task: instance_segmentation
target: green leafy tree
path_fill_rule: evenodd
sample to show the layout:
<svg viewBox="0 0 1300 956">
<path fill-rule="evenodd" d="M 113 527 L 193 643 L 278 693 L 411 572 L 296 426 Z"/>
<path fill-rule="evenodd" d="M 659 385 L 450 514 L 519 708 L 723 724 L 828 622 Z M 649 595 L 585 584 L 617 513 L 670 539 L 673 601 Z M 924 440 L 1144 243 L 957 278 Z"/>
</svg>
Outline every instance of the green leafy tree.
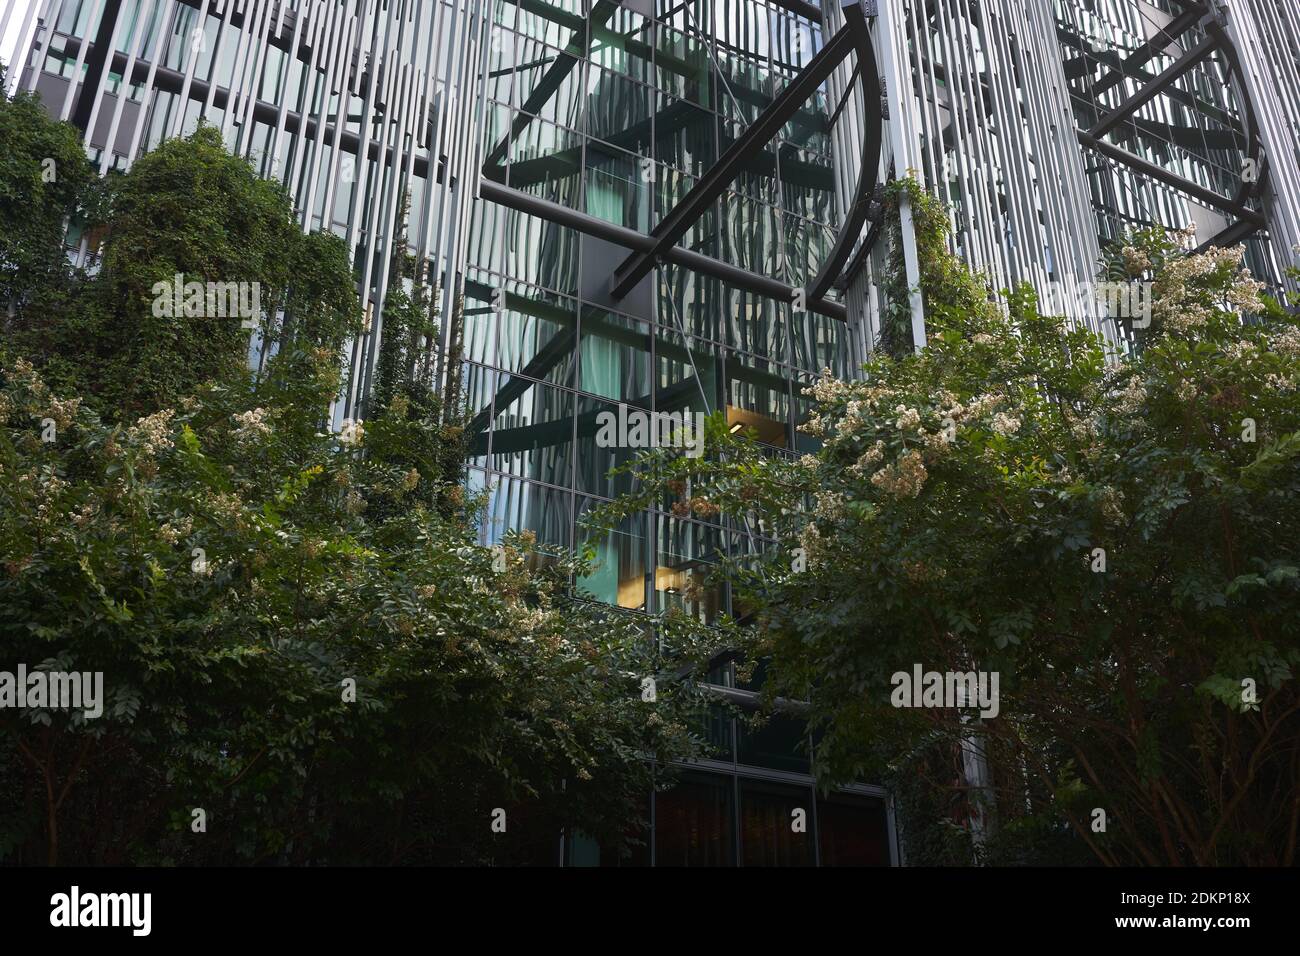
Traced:
<svg viewBox="0 0 1300 956">
<path fill-rule="evenodd" d="M 97 192 L 101 224 L 91 235 L 89 252 L 98 259 L 94 274 L 80 277 L 57 307 L 27 310 L 11 322 L 13 342 L 36 361 L 53 386 L 76 393 L 107 415 L 136 415 L 175 402 L 202 382 L 235 380 L 243 374 L 249 357 L 248 325 L 256 325 L 266 338 L 297 337 L 333 346 L 360 323 L 345 243 L 330 234 L 303 234 L 281 184 L 259 178 L 250 163 L 226 153 L 217 129 L 203 125 L 187 138 L 169 140 L 139 159 L 125 175 L 113 174 Z M 85 161 L 72 127 L 27 115 L 41 109 L 27 100 L 0 106 L 0 117 L 17 115 L 50 137 L 68 137 Z M 177 302 L 171 289 L 197 282 L 205 289 L 240 289 L 243 299 L 204 295 L 202 302 Z M 62 249 L 61 223 L 49 215 L 42 235 Z M 230 309 L 239 301 L 259 311 L 228 322 Z M 38 248 L 21 236 L 17 246 Z M 18 177 L 5 177 L 9 189 Z"/>
<path fill-rule="evenodd" d="M 286 197 L 222 150 L 211 130 L 166 143 L 114 183 L 101 272 L 75 280 L 68 306 L 9 342 L 0 356 L 0 667 L 103 673 L 105 700 L 100 718 L 52 708 L 0 709 L 0 860 L 28 863 L 513 863 L 552 858 L 561 828 L 579 829 L 616 848 L 637 840 L 636 817 L 665 765 L 698 752 L 700 693 L 688 676 L 709 648 L 678 641 L 673 658 L 664 657 L 644 622 L 574 598 L 569 583 L 586 569 L 573 555 L 541 553 L 526 533 L 493 550 L 477 544 L 478 502 L 464 498 L 457 410 L 442 408 L 420 381 L 393 370 L 369 420 L 339 436 L 324 427 L 324 412 L 340 386 L 341 347 L 359 312 L 345 247 L 332 237 L 301 235 Z M 149 290 L 173 274 L 264 282 L 276 307 L 262 329 L 279 347 L 256 375 L 245 364 L 248 334 L 237 317 L 155 317 Z M 642 699 L 645 678 L 657 680 L 655 700 Z"/>
<path fill-rule="evenodd" d="M 920 355 L 876 353 L 860 381 L 837 381 L 827 372 L 810 390 L 817 410 L 802 428 L 824 444 L 797 462 L 773 458 L 714 421 L 702 459 L 645 456 L 635 465 L 647 489 L 608 511 L 612 520 L 665 493 L 689 497 L 761 526 L 776 541 L 762 560 L 733 561 L 725 570 L 756 626 L 733 629 L 731 640 L 767 663 L 767 693 L 809 701 L 816 769 L 825 784 L 868 778 L 893 783 L 904 811 L 904 839 L 913 860 L 932 863 L 1097 862 L 1142 865 L 1294 864 L 1300 822 L 1300 700 L 1294 675 L 1300 648 L 1300 323 L 1242 271 L 1240 248 L 1186 254 L 1180 238 L 1145 232 L 1114 255 L 1155 285 L 1152 324 L 1137 348 L 1116 355 L 1100 338 L 1039 312 L 1033 291 L 1024 287 L 993 303 L 953 257 L 925 269 L 930 341 Z M 995 671 L 1001 679 L 997 715 L 950 707 L 896 707 L 894 674 Z M 918 191 L 922 221 L 937 221 L 942 206 Z M 975 752 L 988 761 L 987 781 L 969 769 Z"/>
<path fill-rule="evenodd" d="M 464 507 L 449 517 L 439 503 L 460 498 L 459 474 L 440 475 L 410 450 L 429 444 L 426 425 L 392 409 L 342 443 L 319 431 L 316 409 L 338 380 L 334 356 L 323 351 L 299 360 L 314 373 L 314 402 L 275 375 L 251 391 L 212 388 L 124 427 L 105 423 L 74 399 L 58 399 L 22 360 L 6 366 L 0 435 L 0 635 L 4 666 L 104 672 L 105 716 L 91 721 L 60 711 L 2 711 L 3 825 L 0 853 L 16 859 L 73 862 L 509 862 L 524 859 L 568 825 L 617 845 L 652 784 L 652 760 L 668 761 L 695 751 L 690 724 L 696 695 L 656 653 L 640 622 L 569 597 L 570 559 L 540 561 L 526 535 L 496 553 L 478 545 Z M 490 830 L 490 813 L 500 806 L 512 822 L 504 838 Z M 645 702 L 638 691 L 646 675 L 660 682 L 656 702 Z M 190 832 L 194 809 L 206 811 L 207 833 Z M 57 440 L 42 441 L 43 420 L 56 422 Z"/>
<path fill-rule="evenodd" d="M 81 226 L 94 217 L 100 201 L 96 178 L 73 125 L 51 121 L 37 98 L 27 92 L 8 97 L 0 81 L 0 172 L 0 317 L 6 331 L 11 334 L 16 323 L 58 306 L 68 290 L 72 269 L 63 247 L 69 223 Z"/>
</svg>

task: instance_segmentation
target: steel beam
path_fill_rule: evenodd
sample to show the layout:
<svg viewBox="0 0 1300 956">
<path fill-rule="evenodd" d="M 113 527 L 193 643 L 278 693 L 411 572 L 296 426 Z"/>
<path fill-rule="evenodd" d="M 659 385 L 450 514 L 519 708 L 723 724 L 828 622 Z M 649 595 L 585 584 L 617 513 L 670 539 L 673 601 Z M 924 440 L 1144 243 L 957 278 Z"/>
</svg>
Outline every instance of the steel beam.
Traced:
<svg viewBox="0 0 1300 956">
<path fill-rule="evenodd" d="M 1150 82 L 1124 101 L 1114 110 L 1105 116 L 1087 132 L 1095 138 L 1100 137 L 1135 113 L 1144 105 L 1153 99 L 1183 75 L 1197 65 L 1217 47 L 1217 40 L 1212 36 L 1206 36 L 1194 47 L 1186 52 Z"/>
<path fill-rule="evenodd" d="M 1234 201 L 1126 150 L 1093 136 L 1088 131 L 1076 130 L 1078 139 L 1084 145 L 1167 184 L 1220 210 L 1231 213 L 1238 218 L 1263 227 L 1267 223 L 1262 215 Z"/>
<path fill-rule="evenodd" d="M 1195 94 L 1173 87 L 1168 92 L 1169 97 L 1184 106 L 1216 121 L 1231 129 L 1237 127 L 1236 118 Z M 1138 66 L 1129 66 L 1128 62 L 1112 51 L 1101 51 L 1092 53 L 1101 62 L 1110 64 L 1113 69 L 1121 69 L 1132 78 L 1145 83 L 1152 81 L 1156 78 Z M 1081 50 L 1093 51 L 1088 41 L 1083 37 L 1063 27 L 1058 27 L 1057 36 L 1062 45 L 1072 46 Z M 1079 98 L 1081 91 L 1071 90 L 1071 98 Z M 1095 109 L 1095 103 L 1084 101 L 1090 109 Z"/>
<path fill-rule="evenodd" d="M 611 293 L 616 298 L 622 298 L 649 273 L 659 258 L 665 258 L 677 241 L 721 195 L 734 179 L 746 155 L 753 150 L 763 148 L 780 130 L 855 45 L 853 31 L 847 26 L 834 35 L 808 64 L 710 168 L 685 197 L 675 205 L 652 231 L 649 246 L 630 255 L 616 270 L 611 280 Z"/>
<path fill-rule="evenodd" d="M 819 6 L 799 0 L 772 0 L 775 4 L 817 25 L 822 25 L 822 12 Z"/>
<path fill-rule="evenodd" d="M 588 52 L 591 34 L 584 28 L 575 31 L 564 51 L 559 54 L 533 89 L 512 120 L 510 129 L 489 153 L 484 162 L 484 167 L 497 165 L 504 156 L 510 145 L 532 121 L 539 110 L 546 104 Z M 597 0 L 591 11 L 589 28 L 603 26 L 619 6 L 617 0 Z"/>
<path fill-rule="evenodd" d="M 1162 48 L 1156 46 L 1157 40 L 1148 40 L 1140 46 L 1124 59 L 1120 68 L 1114 69 L 1099 80 L 1092 90 L 1094 97 L 1099 97 L 1121 82 L 1130 71 L 1144 65 L 1161 52 Z M 1187 9 L 1160 31 L 1160 42 L 1167 46 L 1197 22 L 1206 11 L 1200 4 Z"/>
<path fill-rule="evenodd" d="M 502 185 L 484 176 L 480 181 L 480 198 L 530 214 L 629 249 L 644 252 L 660 248 L 654 237 Z M 750 272 L 733 265 L 678 246 L 673 246 L 659 252 L 659 258 L 700 273 L 710 275 L 732 285 L 785 302 L 792 301 L 795 291 L 794 287 L 769 277 Z M 808 299 L 808 310 L 842 321 L 847 319 L 847 311 L 843 305 L 824 299 Z"/>
<path fill-rule="evenodd" d="M 1225 247 L 1233 245 L 1251 236 L 1261 228 L 1262 224 L 1257 222 L 1243 221 L 1238 221 L 1220 232 L 1200 245 L 1195 251 L 1198 253 L 1202 253 L 1213 247 Z"/>
<path fill-rule="evenodd" d="M 864 109 L 867 113 L 859 173 L 854 195 L 833 247 L 807 291 L 807 297 L 814 300 L 823 298 L 839 277 L 843 266 L 851 253 L 865 223 L 874 197 L 879 170 L 882 141 L 882 124 L 871 115 L 873 107 L 878 111 L 881 98 L 879 74 L 869 31 L 861 6 L 854 2 L 843 7 L 847 28 L 853 35 L 857 73 L 861 79 Z"/>
</svg>

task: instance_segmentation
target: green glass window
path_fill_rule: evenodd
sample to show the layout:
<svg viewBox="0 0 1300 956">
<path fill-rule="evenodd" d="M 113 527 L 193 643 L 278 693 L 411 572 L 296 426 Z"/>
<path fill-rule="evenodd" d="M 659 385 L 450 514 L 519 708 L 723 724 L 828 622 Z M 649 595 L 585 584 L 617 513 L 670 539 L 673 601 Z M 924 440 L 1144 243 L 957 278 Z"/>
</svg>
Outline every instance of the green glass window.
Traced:
<svg viewBox="0 0 1300 956">
<path fill-rule="evenodd" d="M 639 485 L 628 473 L 610 477 L 610 469 L 630 463 L 640 450 L 615 445 L 604 447 L 597 440 L 602 431 L 601 424 L 607 421 L 618 422 L 619 405 L 579 395 L 577 424 L 577 488 L 581 491 L 609 498 L 633 492 Z"/>
<path fill-rule="evenodd" d="M 589 544 L 595 549 L 595 558 L 592 570 L 578 581 L 579 590 L 594 599 L 628 609 L 644 609 L 646 604 L 646 515 L 640 514 L 626 518 L 615 530 L 602 534 L 593 532 L 579 524 L 578 536 L 580 546 Z M 579 498 L 579 520 L 598 503 L 592 499 Z"/>
<path fill-rule="evenodd" d="M 493 469 L 559 486 L 568 486 L 571 478 L 573 411 L 573 393 L 520 378 L 503 375 L 496 399 L 496 416 L 492 437 Z"/>
<path fill-rule="evenodd" d="M 570 503 L 571 495 L 567 492 L 504 476 L 494 476 L 488 504 L 486 543 L 493 544 L 502 540 L 509 532 L 532 531 L 536 536 L 537 547 L 541 551 L 564 549 L 570 546 Z"/>
<path fill-rule="evenodd" d="M 653 180 L 644 179 L 642 173 L 642 158 L 634 154 L 589 140 L 585 151 L 586 211 L 592 216 L 644 232 L 648 232 L 651 226 L 649 219 Z"/>
<path fill-rule="evenodd" d="M 651 399 L 649 370 L 651 343 L 648 324 L 593 306 L 584 306 L 581 321 L 581 342 L 579 358 L 579 387 L 583 390 L 608 398 L 649 408 Z"/>
<path fill-rule="evenodd" d="M 577 304 L 575 300 L 516 282 L 506 282 L 493 291 L 501 308 L 496 311 L 499 365 L 502 369 L 553 384 L 572 385 L 577 325 Z"/>
</svg>

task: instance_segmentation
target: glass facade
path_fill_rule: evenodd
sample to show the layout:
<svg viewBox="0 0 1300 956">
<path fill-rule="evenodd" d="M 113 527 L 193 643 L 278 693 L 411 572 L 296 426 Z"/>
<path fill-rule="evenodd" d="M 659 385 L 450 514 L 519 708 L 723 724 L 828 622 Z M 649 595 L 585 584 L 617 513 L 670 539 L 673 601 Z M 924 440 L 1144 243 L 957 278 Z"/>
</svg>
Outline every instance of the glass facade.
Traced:
<svg viewBox="0 0 1300 956">
<path fill-rule="evenodd" d="M 395 249 L 404 243 L 435 286 L 441 338 L 425 343 L 438 360 L 440 386 L 458 387 L 470 409 L 468 487 L 487 495 L 480 540 L 491 545 L 511 531 L 533 531 L 541 550 L 593 546 L 598 562 L 578 586 L 587 597 L 649 617 L 677 607 L 708 621 L 735 609 L 728 589 L 704 581 L 719 555 L 771 546 L 751 527 L 656 506 L 592 540 L 581 519 L 634 485 L 610 472 L 635 452 L 596 441 L 602 412 L 723 412 L 729 424 L 751 428 L 771 456 L 799 455 L 813 447 L 797 427 L 811 410 L 800 389 L 823 368 L 850 378 L 877 335 L 885 254 L 878 222 L 853 218 L 871 201 L 853 186 L 909 174 L 953 203 L 953 248 L 995 282 L 1092 279 L 1101 245 L 1132 226 L 1199 224 L 1203 239 L 1250 240 L 1250 265 L 1273 281 L 1285 242 L 1299 242 L 1300 13 L 1274 11 L 1274 0 L 1238 0 L 1227 23 L 1180 0 L 885 0 L 818 7 L 787 0 L 30 0 L 10 83 L 40 92 L 49 111 L 78 124 L 100 169 L 125 168 L 142 152 L 205 121 L 294 198 L 304 230 L 331 230 L 348 241 L 368 322 L 349 350 L 346 385 L 332 411 L 334 422 L 364 416 Z M 670 791 L 646 795 L 651 838 L 637 862 L 661 865 L 824 865 L 898 862 L 884 792 L 867 785 L 827 797 L 813 792 L 803 725 L 780 715 L 759 729 L 719 712 L 705 719 L 714 750 Z M 826 51 L 850 33 L 858 44 L 758 141 L 732 157 L 734 146 Z M 846 221 L 863 225 L 820 308 L 795 308 L 834 251 Z M 725 181 L 661 248 L 654 239 L 681 203 L 722 168 Z M 563 858 L 572 865 L 619 862 L 579 833 L 565 836 Z M 614 278 L 637 252 L 654 257 L 643 277 L 623 288 Z M 711 679 L 734 699 L 747 699 L 731 664 L 720 664 Z M 911 301 L 913 332 L 924 336 L 923 302 Z M 881 87 L 854 81 L 865 62 Z M 878 159 L 863 149 L 876 134 L 885 144 Z M 1271 167 L 1249 176 L 1261 155 Z"/>
<path fill-rule="evenodd" d="M 824 316 L 794 313 L 791 305 L 677 266 L 662 266 L 633 294 L 616 301 L 608 295 L 609 276 L 626 251 L 561 223 L 479 199 L 471 212 L 465 268 L 463 376 L 492 386 L 475 390 L 474 482 L 495 489 L 483 538 L 489 543 L 521 525 L 555 546 L 584 545 L 579 519 L 594 506 L 632 488 L 628 478 L 609 476 L 633 451 L 597 445 L 597 416 L 622 404 L 652 412 L 716 412 L 752 425 L 777 454 L 794 450 L 801 384 L 823 366 L 849 375 L 844 323 Z M 821 44 L 821 30 L 775 4 L 758 2 L 625 4 L 562 2 L 494 3 L 481 148 L 485 177 L 570 210 L 645 234 L 658 223 Z M 748 158 L 733 185 L 687 232 L 680 244 L 743 269 L 799 285 L 811 279 L 833 237 L 837 213 L 826 97 L 813 97 L 764 150 Z M 647 613 L 684 605 L 706 619 L 727 608 L 727 595 L 690 587 L 708 564 L 744 530 L 653 510 L 597 543 L 601 568 L 581 585 L 594 598 Z"/>
<path fill-rule="evenodd" d="M 466 381 L 494 384 L 471 390 L 477 416 L 471 465 L 474 485 L 490 489 L 482 541 L 493 544 L 508 532 L 526 528 L 553 547 L 595 545 L 597 568 L 577 585 L 586 596 L 646 615 L 681 607 L 707 621 L 731 609 L 726 589 L 706 586 L 703 575 L 722 552 L 762 546 L 745 529 L 653 508 L 590 543 L 581 522 L 587 511 L 633 488 L 630 477 L 608 475 L 636 452 L 597 444 L 598 415 L 625 407 L 653 412 L 716 412 L 753 427 L 774 454 L 794 454 L 802 384 L 825 366 L 850 375 L 845 323 L 672 264 L 663 265 L 623 300 L 609 297 L 609 277 L 627 252 L 560 222 L 479 199 L 471 215 L 466 259 L 462 369 Z M 821 29 L 772 2 L 611 3 L 545 2 L 494 4 L 481 149 L 485 177 L 558 206 L 646 234 L 677 204 L 821 46 Z M 621 862 L 664 865 L 812 865 L 819 860 L 817 808 L 800 723 L 778 718 L 760 732 L 747 732 L 719 712 L 706 720 L 713 757 L 668 791 L 648 796 L 652 827 L 644 855 Z M 678 244 L 743 269 L 800 287 L 811 281 L 834 241 L 837 212 L 827 95 L 820 91 L 761 152 L 748 156 L 734 182 L 687 231 Z M 883 800 L 859 794 L 838 826 L 885 827 Z M 567 840 L 567 861 L 574 865 L 617 862 L 578 833 Z M 807 813 L 806 831 L 792 832 L 790 809 Z M 861 862 L 889 863 L 886 842 Z M 729 663 L 712 675 L 724 687 L 734 683 Z"/>
</svg>

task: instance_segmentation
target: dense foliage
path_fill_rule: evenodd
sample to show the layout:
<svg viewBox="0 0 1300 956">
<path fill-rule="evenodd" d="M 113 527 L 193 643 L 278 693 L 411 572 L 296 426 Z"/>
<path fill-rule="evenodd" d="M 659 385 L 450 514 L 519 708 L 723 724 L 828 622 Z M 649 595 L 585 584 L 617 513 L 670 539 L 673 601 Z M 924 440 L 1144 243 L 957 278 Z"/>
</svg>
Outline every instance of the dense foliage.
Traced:
<svg viewBox="0 0 1300 956">
<path fill-rule="evenodd" d="M 0 207 L 0 305 L 9 316 L 25 313 L 34 316 L 56 304 L 67 292 L 69 275 L 63 249 L 68 222 L 93 218 L 101 201 L 97 182 L 75 128 L 69 124 L 50 124 L 38 99 L 24 94 L 8 100 L 5 93 L 4 68 L 0 66 Z"/>
<path fill-rule="evenodd" d="M 16 346 L 39 359 L 52 385 L 83 395 L 98 409 L 115 414 L 141 413 L 177 402 L 189 382 L 228 378 L 241 372 L 248 357 L 248 331 L 241 321 L 196 317 L 177 309 L 155 309 L 156 287 L 176 280 L 241 284 L 257 290 L 260 309 L 273 320 L 284 309 L 288 331 L 335 341 L 356 325 L 356 300 L 345 243 L 330 234 L 304 234 L 292 217 L 281 185 L 259 178 L 249 163 L 231 163 L 216 129 L 205 125 L 185 140 L 169 140 L 141 158 L 127 174 L 92 188 L 100 221 L 89 233 L 102 242 L 94 275 L 77 275 L 60 297 L 43 296 L 36 308 L 24 309 L 13 331 Z M 7 109 L 39 109 L 22 98 Z"/>
<path fill-rule="evenodd" d="M 1300 835 L 1300 700 L 1295 679 L 1300 637 L 1300 319 L 1266 297 L 1242 270 L 1240 248 L 1187 253 L 1187 236 L 1145 232 L 1111 254 L 1131 276 L 1153 282 L 1153 322 L 1138 344 L 1118 355 L 1100 338 L 1040 312 L 1028 286 L 995 300 L 980 280 L 931 242 L 924 274 L 929 340 L 924 351 L 878 349 L 860 381 L 838 382 L 827 373 L 809 390 L 818 405 L 804 429 L 824 442 L 819 452 L 795 461 L 771 457 L 714 421 L 702 459 L 648 455 L 635 464 L 646 488 L 605 515 L 612 520 L 665 493 L 762 525 L 774 541 L 761 561 L 733 562 L 725 569 L 758 627 L 736 630 L 732 639 L 767 661 L 768 693 L 809 701 L 817 770 L 824 783 L 866 778 L 893 782 L 905 812 L 903 839 L 913 862 L 1101 862 L 1109 864 L 1293 864 Z M 948 706 L 895 706 L 893 675 L 923 671 L 998 673 L 1001 705 L 996 716 Z M 942 205 L 911 189 L 921 223 L 941 223 Z M 987 758 L 988 779 L 971 770 L 976 752 Z"/>
<path fill-rule="evenodd" d="M 442 408 L 401 353 L 386 356 L 381 393 L 368 421 L 338 436 L 325 427 L 324 412 L 339 388 L 342 346 L 359 313 L 345 247 L 334 236 L 301 235 L 286 197 L 224 151 L 213 130 L 164 144 L 111 184 L 101 268 L 92 276 L 68 270 L 61 244 L 45 253 L 58 259 L 21 275 L 58 274 L 58 310 L 14 309 L 0 353 L 0 667 L 103 673 L 106 702 L 101 718 L 50 708 L 0 709 L 0 861 L 64 863 L 446 863 L 554 861 L 560 828 L 580 828 L 611 847 L 638 836 L 634 824 L 661 766 L 696 749 L 690 726 L 700 703 L 677 658 L 663 661 L 643 623 L 572 598 L 568 582 L 581 570 L 570 557 L 539 555 L 526 535 L 494 550 L 477 544 L 475 503 L 463 497 L 457 410 Z M 247 336 L 238 318 L 157 317 L 151 307 L 150 284 L 176 272 L 205 281 L 261 281 L 277 351 L 256 376 L 246 368 Z M 30 158 L 72 135 L 23 99 L 0 104 L 0 127 L 22 127 Z M 425 330 L 430 318 L 420 291 L 399 297 L 403 329 Z M 21 204 L 39 199 L 25 165 L 2 184 Z M 655 699 L 644 700 L 643 679 L 657 677 Z"/>
</svg>

